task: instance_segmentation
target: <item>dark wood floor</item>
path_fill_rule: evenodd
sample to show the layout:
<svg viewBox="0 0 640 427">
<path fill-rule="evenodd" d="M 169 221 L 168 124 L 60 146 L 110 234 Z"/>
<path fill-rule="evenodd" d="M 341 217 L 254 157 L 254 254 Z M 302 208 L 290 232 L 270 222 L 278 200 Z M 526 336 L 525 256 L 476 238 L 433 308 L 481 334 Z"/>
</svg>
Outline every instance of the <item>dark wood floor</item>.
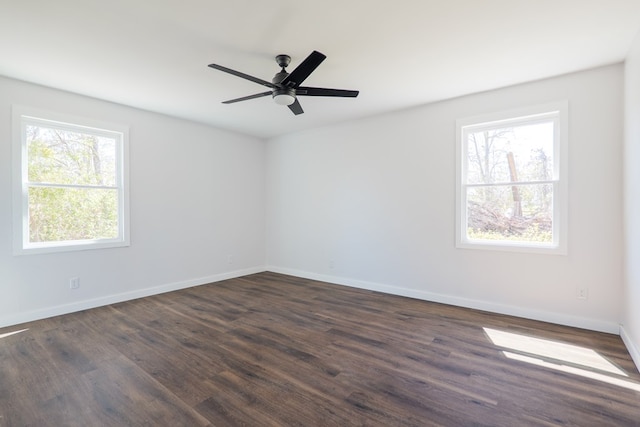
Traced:
<svg viewBox="0 0 640 427">
<path fill-rule="evenodd" d="M 0 335 L 23 329 L 28 330 L 0 338 L 0 426 L 452 426 L 640 426 L 640 377 L 618 336 L 575 329 L 349 288 L 270 273 L 263 273 L 2 329 Z"/>
</svg>

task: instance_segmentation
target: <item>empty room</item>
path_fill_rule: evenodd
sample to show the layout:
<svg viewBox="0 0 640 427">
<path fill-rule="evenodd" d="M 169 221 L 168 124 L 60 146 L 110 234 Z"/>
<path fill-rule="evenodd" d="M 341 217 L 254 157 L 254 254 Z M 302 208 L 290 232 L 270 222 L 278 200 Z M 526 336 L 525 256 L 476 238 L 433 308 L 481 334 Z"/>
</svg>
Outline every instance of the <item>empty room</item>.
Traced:
<svg viewBox="0 0 640 427">
<path fill-rule="evenodd" d="M 640 426 L 640 4 L 639 0 L 508 0 L 292 1 L 61 0 L 57 2 L 0 0 L 0 426 Z"/>
</svg>

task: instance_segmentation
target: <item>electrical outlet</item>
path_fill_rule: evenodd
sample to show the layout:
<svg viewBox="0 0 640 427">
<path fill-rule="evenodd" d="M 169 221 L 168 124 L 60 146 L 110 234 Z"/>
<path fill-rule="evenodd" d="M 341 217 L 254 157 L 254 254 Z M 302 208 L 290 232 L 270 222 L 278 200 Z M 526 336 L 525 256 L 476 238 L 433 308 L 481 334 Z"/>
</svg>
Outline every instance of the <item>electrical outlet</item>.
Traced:
<svg viewBox="0 0 640 427">
<path fill-rule="evenodd" d="M 80 285 L 79 281 L 79 277 L 71 277 L 69 281 L 69 285 L 70 289 L 78 289 Z"/>
<path fill-rule="evenodd" d="M 329 267 L 332 271 L 335 267 L 335 264 L 333 260 L 330 260 L 329 263 Z"/>
<path fill-rule="evenodd" d="M 227 263 L 230 265 L 232 265 L 234 261 L 234 259 L 233 255 L 228 255 Z"/>
<path fill-rule="evenodd" d="M 578 287 L 577 290 L 577 298 L 585 300 L 588 299 L 588 288 L 586 287 Z"/>
</svg>

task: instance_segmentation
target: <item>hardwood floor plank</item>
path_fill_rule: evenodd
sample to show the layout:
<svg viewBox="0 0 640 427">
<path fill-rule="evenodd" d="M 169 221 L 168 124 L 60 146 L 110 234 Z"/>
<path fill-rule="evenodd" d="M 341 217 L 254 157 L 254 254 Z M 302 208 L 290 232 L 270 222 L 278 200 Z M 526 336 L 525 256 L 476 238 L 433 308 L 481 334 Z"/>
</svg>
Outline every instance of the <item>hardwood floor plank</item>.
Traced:
<svg viewBox="0 0 640 427">
<path fill-rule="evenodd" d="M 5 426 L 21 425 L 27 419 L 31 425 L 47 425 L 47 418 L 46 413 L 40 410 L 43 404 L 64 391 L 64 378 L 51 368 L 46 352 L 27 330 L 23 333 L 3 338 L 0 347 L 0 426 Z"/>
<path fill-rule="evenodd" d="M 95 412 L 100 415 L 94 420 L 90 420 L 97 425 L 112 425 L 116 426 L 133 425 L 170 425 L 209 426 L 210 422 L 182 401 L 178 399 L 151 377 L 122 355 L 116 359 L 111 359 L 99 368 L 84 375 L 82 379 L 89 392 L 85 401 L 85 405 L 97 408 Z"/>
</svg>

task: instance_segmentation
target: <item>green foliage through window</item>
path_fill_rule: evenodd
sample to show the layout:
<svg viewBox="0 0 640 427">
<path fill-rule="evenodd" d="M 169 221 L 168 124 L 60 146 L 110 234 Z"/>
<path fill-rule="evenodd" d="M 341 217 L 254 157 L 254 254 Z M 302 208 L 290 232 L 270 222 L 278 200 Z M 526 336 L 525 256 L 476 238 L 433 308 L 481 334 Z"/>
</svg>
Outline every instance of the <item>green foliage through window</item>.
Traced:
<svg viewBox="0 0 640 427">
<path fill-rule="evenodd" d="M 27 152 L 28 188 L 29 242 L 67 241 L 113 239 L 118 237 L 118 203 L 116 151 L 116 139 L 99 135 L 38 124 L 27 124 L 24 128 Z"/>
<path fill-rule="evenodd" d="M 20 119 L 22 146 L 26 157 L 22 159 L 23 197 L 27 211 L 21 216 L 28 219 L 26 230 L 27 235 L 23 237 L 24 245 L 54 245 L 58 243 L 123 241 L 122 207 L 123 199 L 122 171 L 123 133 L 58 122 L 22 115 Z"/>
<path fill-rule="evenodd" d="M 110 239 L 118 238 L 117 195 L 117 190 L 101 189 L 42 187 L 30 187 L 29 192 L 29 242 L 36 242 Z"/>
</svg>

